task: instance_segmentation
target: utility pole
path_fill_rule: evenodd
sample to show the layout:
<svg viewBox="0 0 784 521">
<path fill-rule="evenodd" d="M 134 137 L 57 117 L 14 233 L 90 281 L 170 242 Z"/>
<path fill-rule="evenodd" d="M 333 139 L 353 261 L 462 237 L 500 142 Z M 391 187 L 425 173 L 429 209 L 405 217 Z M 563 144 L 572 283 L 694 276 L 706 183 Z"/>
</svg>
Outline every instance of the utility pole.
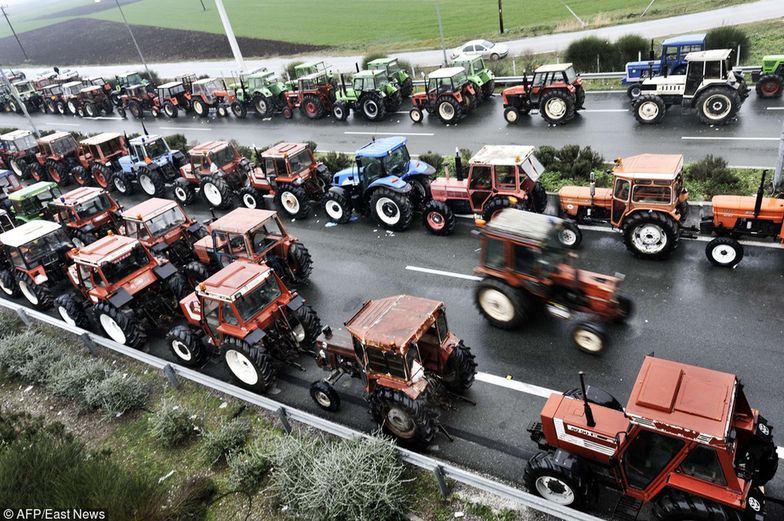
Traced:
<svg viewBox="0 0 784 521">
<path fill-rule="evenodd" d="M 120 5 L 119 0 L 115 0 L 116 4 L 129 33 L 135 47 L 142 63 L 149 78 L 152 80 L 152 76 L 144 58 L 141 50 L 134 36 L 131 28 L 128 22 Z"/>
<path fill-rule="evenodd" d="M 223 0 L 215 0 L 215 3 L 223 24 L 226 35 L 229 41 L 230 46 L 240 72 L 245 71 L 245 64 L 237 41 L 232 28 L 230 21 L 223 5 Z"/>
<path fill-rule="evenodd" d="M 645 16 L 646 14 L 652 6 L 654 4 L 655 0 L 651 0 L 640 16 L 641 17 Z"/>
<path fill-rule="evenodd" d="M 782 168 L 784 165 L 784 125 L 783 123 L 779 143 L 778 156 L 774 176 L 773 182 L 773 186 L 774 192 L 781 191 L 784 187 L 784 183 L 782 180 Z"/>
<path fill-rule="evenodd" d="M 5 10 L 8 6 L 4 5 L 0 7 L 0 9 L 6 20 L 12 33 L 16 40 L 23 54 L 25 61 L 29 61 L 29 59 L 24 48 L 21 43 L 20 39 L 15 31 Z"/>
<path fill-rule="evenodd" d="M 499 23 L 500 33 L 502 34 L 504 33 L 503 14 L 503 6 L 502 1 L 504 0 L 498 0 Z"/>
<path fill-rule="evenodd" d="M 444 66 L 448 63 L 446 50 L 445 45 L 443 29 L 441 16 L 440 9 L 440 4 L 439 0 L 435 0 L 435 6 L 437 17 L 440 40 L 442 51 L 443 52 Z"/>
<path fill-rule="evenodd" d="M 207 12 L 206 11 L 206 7 L 203 0 L 200 0 L 201 5 L 203 9 L 203 11 Z"/>
<path fill-rule="evenodd" d="M 28 111 L 26 106 L 23 101 L 22 101 L 16 88 L 8 79 L 3 68 L 0 66 L 0 81 L 2 81 L 11 94 L 16 100 L 24 115 L 27 119 L 36 137 L 40 137 L 39 132 Z"/>
</svg>

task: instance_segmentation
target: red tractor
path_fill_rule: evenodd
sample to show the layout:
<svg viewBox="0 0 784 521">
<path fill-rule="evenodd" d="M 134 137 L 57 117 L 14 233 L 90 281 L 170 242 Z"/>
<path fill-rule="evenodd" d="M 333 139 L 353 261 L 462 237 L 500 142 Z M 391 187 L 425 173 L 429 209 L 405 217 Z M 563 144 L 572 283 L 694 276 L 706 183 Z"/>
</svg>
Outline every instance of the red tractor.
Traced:
<svg viewBox="0 0 784 521">
<path fill-rule="evenodd" d="M 83 186 L 94 184 L 104 189 L 109 189 L 110 182 L 114 173 L 120 170 L 119 159 L 128 154 L 128 148 L 124 136 L 118 133 L 105 132 L 80 141 L 80 146 L 77 154 L 78 164 L 74 163 L 70 170 L 70 174 L 76 184 Z"/>
<path fill-rule="evenodd" d="M 151 92 L 146 85 L 138 84 L 125 87 L 124 91 L 119 97 L 119 103 L 117 111 L 120 116 L 125 118 L 128 111 L 135 119 L 142 119 L 144 116 L 144 111 L 153 111 L 153 101 L 155 98 L 155 94 Z"/>
<path fill-rule="evenodd" d="M 248 177 L 253 168 L 251 161 L 242 156 L 234 145 L 225 141 L 209 141 L 193 148 L 188 152 L 189 162 L 179 169 L 180 177 L 174 182 L 174 197 L 180 204 L 185 205 L 191 204 L 195 197 L 197 189 L 208 204 L 215 208 L 226 209 L 232 206 L 234 193 L 238 193 L 245 185 Z"/>
<path fill-rule="evenodd" d="M 220 355 L 231 374 L 240 386 L 256 392 L 265 392 L 272 386 L 279 366 L 287 364 L 299 367 L 297 360 L 302 353 L 313 354 L 315 342 L 321 328 L 319 317 L 294 290 L 290 290 L 270 267 L 237 260 L 197 285 L 196 291 L 179 301 L 181 310 L 188 324 L 174 326 L 166 336 L 166 341 L 176 361 L 188 367 L 198 367 L 204 364 L 210 355 Z"/>
<path fill-rule="evenodd" d="M 194 243 L 194 250 L 200 262 L 215 269 L 225 266 L 238 259 L 269 265 L 287 283 L 298 283 L 308 281 L 312 268 L 312 260 L 308 249 L 295 237 L 288 234 L 276 213 L 268 210 L 238 208 L 209 224 L 209 235 Z"/>
<path fill-rule="evenodd" d="M 422 216 L 425 229 L 436 235 L 450 235 L 455 229 L 455 214 L 481 214 L 483 221 L 489 221 L 499 212 L 506 208 L 526 209 L 540 213 L 544 212 L 547 205 L 547 194 L 538 180 L 544 169 L 533 153 L 535 147 L 511 145 L 486 145 L 469 160 L 468 178 L 464 179 L 462 170 L 462 161 L 458 153 L 455 157 L 456 178 L 450 178 L 447 171 L 445 177 L 434 179 L 430 184 L 432 199 L 425 204 Z"/>
<path fill-rule="evenodd" d="M 313 151 L 307 143 L 291 143 L 285 142 L 276 144 L 260 154 L 260 168 L 253 168 L 248 176 L 249 184 L 240 190 L 239 197 L 244 206 L 254 209 L 263 207 L 263 196 L 267 194 L 273 195 L 277 208 L 288 217 L 300 219 L 307 218 L 311 213 L 311 201 L 321 201 L 325 193 L 325 187 L 331 185 L 331 174 L 323 163 L 316 161 Z"/>
<path fill-rule="evenodd" d="M 191 110 L 192 106 L 190 91 L 186 89 L 182 81 L 174 81 L 156 87 L 156 95 L 153 100 L 152 113 L 153 117 L 159 117 L 161 113 L 172 119 L 178 117 L 180 111 L 186 113 Z"/>
<path fill-rule="evenodd" d="M 335 85 L 329 78 L 325 72 L 321 71 L 301 77 L 297 80 L 297 90 L 286 92 L 288 104 L 282 111 L 282 116 L 287 119 L 293 118 L 293 109 L 298 107 L 303 115 L 310 119 L 320 119 L 330 113 L 336 98 Z"/>
<path fill-rule="evenodd" d="M 623 493 L 616 506 L 613 519 L 635 519 L 643 505 L 652 503 L 655 518 L 660 521 L 727 521 L 734 520 L 763 521 L 765 517 L 764 485 L 775 476 L 779 459 L 772 437 L 773 428 L 759 412 L 750 406 L 741 383 L 735 375 L 648 356 L 644 360 L 625 409 L 610 393 L 584 384 L 581 374 L 581 387 L 562 394 L 551 394 L 541 413 L 541 422 L 532 424 L 528 430 L 541 450 L 529 460 L 523 478 L 530 492 L 562 505 L 580 508 L 592 505 L 601 485 Z"/>
<path fill-rule="evenodd" d="M 337 411 L 340 405 L 340 399 L 333 386 L 345 374 L 362 380 L 373 418 L 385 433 L 395 438 L 402 444 L 417 448 L 424 448 L 432 442 L 439 427 L 435 407 L 452 396 L 466 393 L 474 382 L 477 364 L 471 350 L 448 328 L 445 309 L 443 302 L 406 295 L 399 295 L 380 299 L 367 301 L 345 324 L 345 328 L 334 331 L 327 327 L 316 342 L 317 365 L 331 372 L 330 377 L 312 384 L 310 395 L 320 407 L 329 411 Z"/>
<path fill-rule="evenodd" d="M 70 173 L 71 163 L 75 161 L 79 149 L 79 145 L 73 136 L 66 132 L 58 131 L 38 139 L 38 150 L 35 155 L 35 161 L 28 165 L 29 177 L 35 181 L 50 180 L 61 186 L 70 185 L 71 177 Z"/>
<path fill-rule="evenodd" d="M 54 215 L 55 220 L 65 227 L 73 243 L 77 248 L 81 248 L 96 241 L 96 240 L 110 232 L 118 232 L 120 228 L 120 206 L 109 193 L 98 187 L 80 187 L 65 193 L 61 196 L 52 200 L 49 204 L 50 209 Z"/>
<path fill-rule="evenodd" d="M 137 240 L 119 235 L 110 234 L 76 251 L 72 255 L 73 263 L 68 269 L 68 277 L 78 293 L 64 293 L 55 299 L 56 309 L 66 323 L 87 329 L 93 324 L 97 325 L 109 338 L 120 344 L 135 348 L 140 347 L 146 340 L 149 332 L 164 320 L 170 319 L 176 314 L 178 301 L 186 295 L 189 289 L 185 280 L 171 263 L 157 258 Z"/>
<path fill-rule="evenodd" d="M 27 166 L 33 162 L 35 154 L 37 150 L 37 142 L 35 136 L 29 130 L 16 130 L 0 135 L 0 161 L 4 167 L 12 170 L 19 178 L 24 179 L 29 173 Z"/>
<path fill-rule="evenodd" d="M 536 69 L 530 82 L 525 75 L 522 85 L 507 88 L 502 91 L 502 95 L 504 102 L 504 118 L 508 123 L 513 124 L 518 122 L 520 115 L 527 115 L 532 110 L 538 110 L 543 119 L 551 125 L 557 125 L 565 123 L 574 118 L 576 111 L 583 109 L 585 94 L 582 82 L 571 63 L 545 65 Z"/>
<path fill-rule="evenodd" d="M 225 83 L 222 79 L 212 78 L 207 78 L 194 81 L 190 84 L 191 107 L 196 115 L 203 118 L 208 116 L 211 109 L 215 109 L 216 113 L 219 117 L 227 117 L 232 104 L 236 99 L 234 91 L 228 89 Z"/>
<path fill-rule="evenodd" d="M 455 123 L 469 112 L 475 108 L 478 94 L 469 80 L 464 67 L 450 67 L 437 70 L 429 74 L 425 92 L 413 94 L 411 98 L 413 106 L 409 113 L 411 120 L 415 123 L 420 123 L 423 118 L 423 109 L 430 114 L 436 113 L 442 123 L 447 124 Z"/>
</svg>

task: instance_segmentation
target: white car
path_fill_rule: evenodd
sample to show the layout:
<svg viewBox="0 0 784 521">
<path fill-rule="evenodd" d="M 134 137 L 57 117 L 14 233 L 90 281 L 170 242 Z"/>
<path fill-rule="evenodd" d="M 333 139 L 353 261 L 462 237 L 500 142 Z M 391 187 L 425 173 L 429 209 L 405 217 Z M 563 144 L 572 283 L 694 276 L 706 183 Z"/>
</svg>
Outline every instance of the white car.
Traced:
<svg viewBox="0 0 784 521">
<path fill-rule="evenodd" d="M 506 57 L 509 52 L 508 46 L 502 43 L 495 44 L 495 43 L 485 40 L 472 40 L 452 50 L 452 57 L 454 58 L 462 54 L 480 54 L 482 57 L 496 60 Z"/>
</svg>

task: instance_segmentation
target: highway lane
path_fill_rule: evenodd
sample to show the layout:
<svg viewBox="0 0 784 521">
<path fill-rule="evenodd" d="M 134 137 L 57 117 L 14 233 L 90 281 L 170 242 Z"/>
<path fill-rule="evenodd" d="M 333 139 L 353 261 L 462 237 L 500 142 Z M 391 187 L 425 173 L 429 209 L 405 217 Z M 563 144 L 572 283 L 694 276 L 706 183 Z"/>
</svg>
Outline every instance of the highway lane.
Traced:
<svg viewBox="0 0 784 521">
<path fill-rule="evenodd" d="M 279 118 L 260 120 L 251 116 L 247 120 L 183 117 L 172 120 L 147 118 L 145 123 L 149 131 L 164 134 L 183 133 L 189 140 L 234 139 L 243 144 L 262 146 L 281 140 L 314 140 L 320 149 L 350 152 L 367 143 L 372 137 L 392 134 L 408 136 L 410 151 L 415 154 L 430 150 L 445 154 L 453 153 L 457 146 L 477 151 L 485 144 L 523 144 L 560 146 L 571 143 L 590 145 L 608 160 L 618 156 L 648 152 L 683 153 L 688 161 L 700 159 L 709 153 L 723 156 L 731 165 L 771 167 L 775 164 L 784 106 L 780 100 L 762 101 L 752 94 L 742 108 L 736 121 L 724 127 L 709 127 L 699 123 L 694 112 L 682 116 L 678 107 L 671 108 L 661 125 L 645 126 L 638 124 L 630 112 L 627 98 L 622 93 L 597 93 L 588 95 L 585 112 L 568 124 L 560 127 L 550 127 L 535 113 L 513 126 L 507 125 L 503 117 L 502 99 L 498 95 L 456 125 L 446 127 L 435 117 L 426 117 L 422 125 L 411 122 L 405 109 L 376 124 L 354 115 L 346 122 L 338 122 L 330 118 L 312 122 L 296 114 L 294 120 Z M 94 120 L 68 116 L 33 114 L 34 123 L 42 129 L 75 130 L 85 133 L 108 131 L 140 132 L 142 128 L 136 120 L 113 117 Z M 0 127 L 30 128 L 27 120 L 20 115 L 3 113 L 0 117 Z"/>
</svg>

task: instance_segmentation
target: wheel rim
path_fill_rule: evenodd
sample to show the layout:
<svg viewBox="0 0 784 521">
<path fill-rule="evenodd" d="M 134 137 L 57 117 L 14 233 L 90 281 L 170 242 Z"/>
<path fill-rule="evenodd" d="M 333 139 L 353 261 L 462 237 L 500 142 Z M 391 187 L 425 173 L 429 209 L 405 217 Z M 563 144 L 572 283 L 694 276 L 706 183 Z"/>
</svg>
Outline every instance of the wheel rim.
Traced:
<svg viewBox="0 0 784 521">
<path fill-rule="evenodd" d="M 54 167 L 50 166 L 47 170 L 49 175 L 52 180 L 58 183 L 60 182 L 60 178 L 59 171 Z"/>
<path fill-rule="evenodd" d="M 39 301 L 38 297 L 33 290 L 28 284 L 28 283 L 24 281 L 20 281 L 19 286 L 22 292 L 25 297 L 30 303 L 34 305 L 38 305 Z"/>
<path fill-rule="evenodd" d="M 13 170 L 16 175 L 21 176 L 23 175 L 22 169 L 19 167 L 18 163 L 15 159 L 11 159 L 10 162 L 11 169 Z"/>
<path fill-rule="evenodd" d="M 560 119 L 565 115 L 567 110 L 567 106 L 565 102 L 561 98 L 555 97 L 557 98 L 552 98 L 546 102 L 545 107 L 545 111 L 550 118 L 555 120 Z"/>
<path fill-rule="evenodd" d="M 597 352 L 601 351 L 603 344 L 602 340 L 595 332 L 580 328 L 575 331 L 573 335 L 573 338 L 576 344 L 583 350 L 591 352 Z"/>
<path fill-rule="evenodd" d="M 155 195 L 156 190 L 151 178 L 147 174 L 143 174 L 138 177 L 139 184 L 142 189 L 146 194 L 151 196 Z"/>
<path fill-rule="evenodd" d="M 479 300 L 480 305 L 485 312 L 493 319 L 500 322 L 509 322 L 515 317 L 515 310 L 514 305 L 509 297 L 501 291 L 491 288 L 486 288 L 480 293 Z"/>
<path fill-rule="evenodd" d="M 707 98 L 704 103 L 705 113 L 708 118 L 712 120 L 719 120 L 729 115 L 732 105 L 726 95 L 720 94 L 716 94 Z"/>
<path fill-rule="evenodd" d="M 201 102 L 195 102 L 193 106 L 194 111 L 199 115 L 200 115 L 204 112 L 204 108 Z"/>
<path fill-rule="evenodd" d="M 290 192 L 286 191 L 281 194 L 281 201 L 283 208 L 288 214 L 295 215 L 299 213 L 300 209 L 300 203 L 297 196 Z"/>
<path fill-rule="evenodd" d="M 192 358 L 192 354 L 189 348 L 182 341 L 175 339 L 171 343 L 171 347 L 175 355 L 179 358 L 184 361 L 190 361 Z"/>
<path fill-rule="evenodd" d="M 10 296 L 13 294 L 13 288 L 10 287 L 6 285 L 5 280 L 4 280 L 0 278 L 0 289 L 5 293 Z"/>
<path fill-rule="evenodd" d="M 633 242 L 636 249 L 644 253 L 652 254 L 661 252 L 666 246 L 668 241 L 667 236 L 662 227 L 652 223 L 647 223 L 635 229 L 633 236 Z"/>
<path fill-rule="evenodd" d="M 187 195 L 186 190 L 179 186 L 176 186 L 174 190 L 175 197 L 181 202 L 183 202 L 187 199 Z"/>
<path fill-rule="evenodd" d="M 567 246 L 571 246 L 575 244 L 577 237 L 576 233 L 572 230 L 568 229 L 563 229 L 559 235 L 559 239 L 561 243 Z"/>
<path fill-rule="evenodd" d="M 445 221 L 444 217 L 440 212 L 436 211 L 432 211 L 427 214 L 427 222 L 429 227 L 434 230 L 442 230 L 445 225 Z"/>
<path fill-rule="evenodd" d="M 380 220 L 387 225 L 396 225 L 400 220 L 401 216 L 399 207 L 393 200 L 387 197 L 381 197 L 376 203 L 375 210 Z"/>
<path fill-rule="evenodd" d="M 328 201 L 325 205 L 325 210 L 328 216 L 335 220 L 340 220 L 343 216 L 343 209 L 341 205 L 334 201 Z"/>
<path fill-rule="evenodd" d="M 204 195 L 208 202 L 214 206 L 219 206 L 222 202 L 222 196 L 218 188 L 211 182 L 206 182 L 203 186 Z"/>
<path fill-rule="evenodd" d="M 119 193 L 125 193 L 127 188 L 125 183 L 123 179 L 119 176 L 115 176 L 114 179 L 114 184 Z"/>
<path fill-rule="evenodd" d="M 86 114 L 90 117 L 94 117 L 95 115 L 95 110 L 92 106 L 88 106 L 85 110 Z"/>
<path fill-rule="evenodd" d="M 764 94 L 770 96 L 774 95 L 778 93 L 780 87 L 778 82 L 774 80 L 769 80 L 762 83 L 761 88 Z"/>
<path fill-rule="evenodd" d="M 399 407 L 393 406 L 387 411 L 386 418 L 387 427 L 396 435 L 403 438 L 409 438 L 413 436 L 416 429 L 416 426 L 413 420 L 407 412 Z"/>
<path fill-rule="evenodd" d="M 108 184 L 107 180 L 102 171 L 98 170 L 97 169 L 94 173 L 94 177 L 97 184 L 103 188 L 105 188 Z"/>
<path fill-rule="evenodd" d="M 373 118 L 377 116 L 379 112 L 379 108 L 374 100 L 366 101 L 364 107 L 366 115 L 370 118 Z"/>
<path fill-rule="evenodd" d="M 72 326 L 76 326 L 76 322 L 68 313 L 66 309 L 62 306 L 58 306 L 58 312 L 64 322 Z"/>
<path fill-rule="evenodd" d="M 320 390 L 315 392 L 315 396 L 314 397 L 317 403 L 324 408 L 328 408 L 332 406 L 332 401 L 327 394 L 323 391 Z"/>
<path fill-rule="evenodd" d="M 256 111 L 262 114 L 266 114 L 267 110 L 267 103 L 263 100 L 261 99 L 256 102 Z"/>
<path fill-rule="evenodd" d="M 100 314 L 99 321 L 106 334 L 114 341 L 125 346 L 127 339 L 125 334 L 122 329 L 113 318 L 106 314 Z"/>
<path fill-rule="evenodd" d="M 422 120 L 422 114 L 419 110 L 415 110 L 411 112 L 411 117 L 414 122 L 418 122 Z"/>
<path fill-rule="evenodd" d="M 548 500 L 561 505 L 569 505 L 573 503 L 575 498 L 575 494 L 569 485 L 563 481 L 553 476 L 540 476 L 535 483 L 536 490 L 542 497 Z"/>
<path fill-rule="evenodd" d="M 67 106 L 70 112 L 74 113 L 76 112 L 76 108 L 74 103 L 72 102 L 68 102 Z"/>
<path fill-rule="evenodd" d="M 714 247 L 711 251 L 711 255 L 714 260 L 719 263 L 724 265 L 731 264 L 737 257 L 737 253 L 734 247 L 724 244 L 719 244 Z"/>
<path fill-rule="evenodd" d="M 641 93 L 641 89 L 639 87 L 635 87 L 631 89 L 631 93 L 632 97 L 639 97 Z"/>
<path fill-rule="evenodd" d="M 339 105 L 336 105 L 334 109 L 334 114 L 337 119 L 343 119 L 344 113 L 343 107 Z"/>
<path fill-rule="evenodd" d="M 169 118 L 173 117 L 174 112 L 172 107 L 167 106 L 163 108 L 165 113 Z"/>
<path fill-rule="evenodd" d="M 316 105 L 314 102 L 310 101 L 306 103 L 305 108 L 306 112 L 310 115 L 315 115 L 317 111 Z"/>
<path fill-rule="evenodd" d="M 257 207 L 257 203 L 256 198 L 251 194 L 246 194 L 248 193 L 244 194 L 243 193 L 242 199 L 243 203 L 247 208 L 254 209 Z"/>
<path fill-rule="evenodd" d="M 651 121 L 657 118 L 659 114 L 659 108 L 657 104 L 651 101 L 646 101 L 641 103 L 638 109 L 638 113 L 641 119 L 647 121 Z"/>
<path fill-rule="evenodd" d="M 72 243 L 73 243 L 75 247 L 80 249 L 84 247 L 85 245 L 84 241 L 77 237 L 73 237 L 72 239 Z"/>
<path fill-rule="evenodd" d="M 454 118 L 455 114 L 455 110 L 451 103 L 446 102 L 439 104 L 439 115 L 445 120 L 450 121 Z"/>
<path fill-rule="evenodd" d="M 515 110 L 511 110 L 506 113 L 506 118 L 507 122 L 511 123 L 515 123 L 518 119 L 518 114 Z"/>
<path fill-rule="evenodd" d="M 230 370 L 234 376 L 247 385 L 255 385 L 259 380 L 258 372 L 251 362 L 244 354 L 232 349 L 227 351 L 225 355 L 225 360 Z"/>
</svg>

